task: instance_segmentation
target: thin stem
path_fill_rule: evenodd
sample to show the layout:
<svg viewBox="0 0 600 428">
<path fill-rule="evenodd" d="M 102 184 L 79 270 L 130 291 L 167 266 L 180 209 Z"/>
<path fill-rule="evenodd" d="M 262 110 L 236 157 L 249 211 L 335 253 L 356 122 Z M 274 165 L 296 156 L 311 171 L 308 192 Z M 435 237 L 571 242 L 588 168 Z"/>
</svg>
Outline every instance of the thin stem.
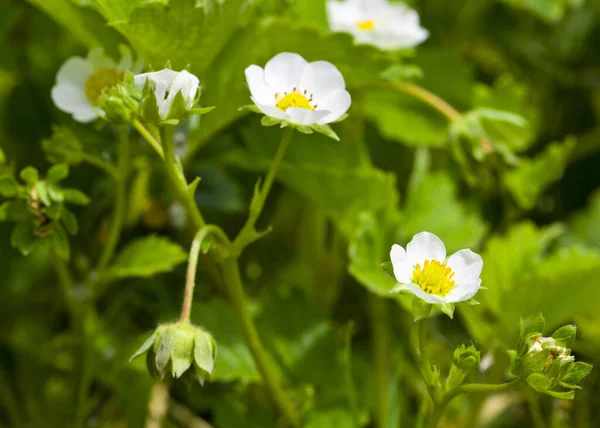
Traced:
<svg viewBox="0 0 600 428">
<path fill-rule="evenodd" d="M 204 240 L 211 232 L 216 235 L 228 245 L 229 241 L 227 237 L 219 227 L 212 225 L 206 225 L 198 231 L 192 243 L 189 257 L 184 298 L 181 314 L 181 322 L 188 322 L 191 314 L 191 309 L 195 284 L 195 280 L 199 255 Z"/>
<path fill-rule="evenodd" d="M 448 404 L 457 396 L 466 393 L 495 393 L 507 391 L 515 389 L 522 385 L 523 381 L 520 379 L 515 379 L 513 381 L 501 384 L 468 384 L 462 385 L 455 389 L 446 393 L 437 404 L 427 426 L 429 428 L 436 428 L 438 425 L 443 415 Z"/>
<path fill-rule="evenodd" d="M 115 181 L 119 180 L 119 171 L 112 163 L 108 162 L 97 156 L 86 153 L 82 153 L 82 161 L 90 165 L 94 166 L 103 171 L 113 180 Z"/>
<path fill-rule="evenodd" d="M 436 95 L 422 87 L 415 84 L 407 82 L 403 83 L 397 82 L 391 82 L 393 87 L 401 91 L 419 99 L 432 107 L 445 116 L 451 121 L 455 121 L 461 117 L 461 114 L 448 103 Z"/>
<path fill-rule="evenodd" d="M 426 318 L 415 322 L 418 331 L 417 338 L 417 344 L 416 348 L 418 361 L 423 378 L 429 391 L 434 399 L 432 388 L 432 370 L 430 362 L 428 358 L 426 346 L 427 330 Z"/>
<path fill-rule="evenodd" d="M 390 337 L 388 327 L 388 306 L 386 301 L 379 297 L 369 293 L 369 310 L 371 329 L 373 341 L 372 348 L 374 367 L 374 417 L 377 428 L 386 428 L 389 410 L 389 390 L 388 386 L 389 372 L 389 357 Z"/>
<path fill-rule="evenodd" d="M 107 242 L 100 257 L 96 267 L 96 271 L 103 269 L 111 260 L 116 250 L 122 230 L 124 221 L 126 215 L 127 183 L 130 153 L 129 138 L 127 126 L 123 125 L 119 131 L 120 135 L 118 161 L 118 178 L 115 184 L 115 201 L 113 209 L 113 213 L 109 235 Z"/>
<path fill-rule="evenodd" d="M 179 164 L 175 158 L 173 136 L 174 129 L 171 127 L 165 127 L 164 134 L 165 160 L 165 164 L 167 175 L 176 193 L 178 199 L 185 207 L 188 214 L 191 218 L 196 230 L 200 229 L 206 225 L 204 219 L 197 206 L 193 197 L 189 191 L 187 183 L 182 171 L 178 167 Z"/>
<path fill-rule="evenodd" d="M 242 229 L 234 241 L 233 246 L 233 250 L 234 254 L 239 255 L 244 248 L 259 236 L 255 229 L 255 225 L 262 211 L 276 176 L 279 167 L 288 147 L 293 135 L 293 128 L 289 127 L 283 133 L 282 138 L 268 172 L 259 192 L 256 193 L 251 203 L 249 216 Z"/>
<path fill-rule="evenodd" d="M 289 423 L 295 427 L 300 427 L 301 425 L 298 415 L 294 406 L 289 397 L 282 387 L 278 378 L 276 370 L 263 347 L 248 308 L 239 271 L 239 267 L 236 259 L 230 258 L 225 261 L 222 266 L 225 282 L 228 286 L 229 295 L 246 343 L 250 349 L 257 367 L 260 372 L 273 399 L 282 412 Z"/>
<path fill-rule="evenodd" d="M 260 340 L 248 308 L 239 269 L 237 257 L 226 257 L 221 263 L 223 278 L 227 288 L 238 323 L 242 331 L 245 341 L 251 352 L 258 369 L 262 376 L 273 400 L 290 424 L 294 427 L 301 427 L 300 421 L 293 404 L 282 387 L 277 376 L 278 369 L 268 357 Z M 172 134 L 172 129 L 166 129 L 164 133 L 165 155 L 165 165 L 168 178 L 179 200 L 184 206 L 194 225 L 197 230 L 204 228 L 206 224 L 194 200 L 193 196 L 189 191 L 183 174 L 178 168 L 174 153 Z"/>
<path fill-rule="evenodd" d="M 165 159 L 165 155 L 160 143 L 152 134 L 138 119 L 134 119 L 131 124 L 138 131 L 157 153 L 162 159 Z"/>
</svg>

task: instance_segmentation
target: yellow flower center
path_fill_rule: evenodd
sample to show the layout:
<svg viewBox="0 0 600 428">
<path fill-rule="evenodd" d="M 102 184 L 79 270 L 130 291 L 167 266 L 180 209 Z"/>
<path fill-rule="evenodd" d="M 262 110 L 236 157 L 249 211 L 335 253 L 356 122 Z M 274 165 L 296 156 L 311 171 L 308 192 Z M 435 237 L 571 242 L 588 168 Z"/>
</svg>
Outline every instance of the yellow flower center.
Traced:
<svg viewBox="0 0 600 428">
<path fill-rule="evenodd" d="M 100 97 L 104 91 L 113 87 L 123 80 L 124 73 L 118 71 L 114 68 L 100 68 L 97 72 L 91 75 L 85 83 L 85 92 L 87 97 L 93 105 L 98 105 Z"/>
<path fill-rule="evenodd" d="M 455 287 L 455 282 L 452 278 L 454 277 L 454 273 L 451 268 L 447 267 L 445 263 L 441 263 L 436 260 L 426 260 L 422 269 L 420 264 L 417 264 L 413 272 L 413 277 L 412 282 L 420 287 L 425 292 L 443 297 L 451 290 Z"/>
<path fill-rule="evenodd" d="M 365 21 L 360 21 L 356 23 L 357 30 L 358 29 L 362 31 L 371 31 L 375 28 L 375 24 L 374 21 L 370 20 L 363 20 Z"/>
<path fill-rule="evenodd" d="M 307 94 L 307 91 L 300 93 L 296 91 L 295 87 L 292 92 L 288 93 L 287 92 L 282 96 L 278 93 L 275 94 L 276 103 L 276 107 L 281 110 L 285 111 L 289 108 L 301 108 L 311 110 L 315 110 L 317 107 L 317 105 L 313 106 L 309 103 L 312 101 L 312 94 Z"/>
</svg>

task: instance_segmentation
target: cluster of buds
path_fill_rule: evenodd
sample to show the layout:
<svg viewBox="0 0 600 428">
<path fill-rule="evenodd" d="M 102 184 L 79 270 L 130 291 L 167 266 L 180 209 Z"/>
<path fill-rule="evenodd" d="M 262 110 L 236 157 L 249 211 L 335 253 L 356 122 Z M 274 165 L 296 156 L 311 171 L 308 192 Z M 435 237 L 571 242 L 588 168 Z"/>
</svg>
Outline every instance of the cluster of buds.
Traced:
<svg viewBox="0 0 600 428">
<path fill-rule="evenodd" d="M 185 381 L 196 381 L 203 385 L 204 382 L 212 373 L 216 356 L 216 344 L 212 336 L 202 328 L 197 327 L 186 321 L 159 325 L 152 334 L 131 358 L 130 361 L 146 353 L 146 361 L 149 372 L 154 376 L 163 379 L 177 379 L 181 378 Z"/>
<path fill-rule="evenodd" d="M 573 399 L 575 390 L 580 388 L 579 384 L 590 373 L 592 366 L 583 362 L 576 362 L 569 347 L 576 336 L 576 327 L 572 325 L 567 325 L 557 329 L 549 338 L 542 335 L 546 322 L 541 314 L 528 326 L 521 320 L 521 334 L 518 349 L 510 351 L 513 373 L 522 378 L 535 390 L 558 398 L 567 399 Z"/>
<path fill-rule="evenodd" d="M 461 385 L 470 371 L 479 367 L 481 361 L 480 352 L 472 345 L 468 347 L 461 345 L 455 349 L 453 356 L 453 362 L 448 375 L 445 385 L 445 389 L 449 391 L 454 389 Z"/>
</svg>

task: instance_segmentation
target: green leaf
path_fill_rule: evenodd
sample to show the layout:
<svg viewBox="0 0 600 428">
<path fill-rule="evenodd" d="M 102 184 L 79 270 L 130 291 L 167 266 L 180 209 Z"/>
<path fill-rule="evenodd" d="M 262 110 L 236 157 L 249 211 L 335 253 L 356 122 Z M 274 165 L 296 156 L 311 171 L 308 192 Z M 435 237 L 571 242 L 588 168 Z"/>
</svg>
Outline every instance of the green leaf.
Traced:
<svg viewBox="0 0 600 428">
<path fill-rule="evenodd" d="M 117 256 L 115 261 L 109 268 L 107 274 L 112 277 L 120 278 L 131 277 L 149 277 L 161 273 L 171 271 L 173 268 L 182 263 L 187 259 L 187 253 L 177 244 L 172 242 L 166 238 L 151 236 L 140 238 L 127 245 Z"/>
<path fill-rule="evenodd" d="M 21 200 L 15 200 L 13 201 L 7 201 L 0 205 L 0 221 L 17 221 L 21 220 L 30 219 L 32 216 L 31 212 L 25 201 Z"/>
<path fill-rule="evenodd" d="M 539 373 L 533 373 L 528 376 L 526 380 L 529 385 L 534 389 L 539 392 L 546 392 L 552 385 L 552 380 L 547 378 L 543 375 Z"/>
<path fill-rule="evenodd" d="M 64 179 L 68 176 L 69 172 L 68 165 L 64 164 L 57 164 L 50 168 L 47 174 L 47 180 L 54 183 L 58 182 Z"/>
<path fill-rule="evenodd" d="M 48 139 L 42 140 L 42 147 L 46 153 L 48 160 L 53 163 L 59 163 L 63 162 L 72 165 L 77 165 L 83 161 L 83 149 L 80 141 L 71 128 L 64 126 L 54 126 L 52 136 Z"/>
<path fill-rule="evenodd" d="M 70 203 L 76 205 L 85 205 L 89 204 L 90 200 L 84 193 L 76 189 L 63 189 L 62 191 L 63 197 L 65 202 Z"/>
<path fill-rule="evenodd" d="M 487 226 L 478 213 L 469 208 L 457 198 L 456 184 L 448 175 L 441 173 L 426 174 L 425 174 L 419 183 L 410 189 L 406 199 L 403 219 L 400 223 L 400 233 L 401 241 L 407 242 L 416 234 L 424 230 L 434 233 L 442 239 L 446 246 L 448 254 L 463 248 L 472 248 L 477 246 L 487 230 Z M 440 215 L 440 210 L 443 210 L 443 215 Z"/>
<path fill-rule="evenodd" d="M 39 175 L 37 169 L 31 166 L 29 166 L 20 171 L 20 178 L 28 184 L 32 184 L 36 183 L 39 179 Z"/>
<path fill-rule="evenodd" d="M 16 196 L 19 191 L 20 187 L 19 183 L 12 176 L 8 175 L 3 175 L 5 176 L 0 177 L 0 194 L 5 197 L 12 197 Z"/>
<path fill-rule="evenodd" d="M 505 173 L 503 181 L 514 197 L 517 203 L 525 210 L 531 210 L 535 205 L 539 197 L 548 186 L 561 178 L 570 153 L 575 144 L 574 139 L 568 139 L 563 143 L 555 143 L 551 144 L 540 154 L 533 159 L 529 160 L 521 160 L 519 164 L 516 168 Z"/>
<path fill-rule="evenodd" d="M 11 235 L 11 246 L 19 250 L 23 255 L 27 256 L 31 251 L 36 243 L 36 240 L 34 234 L 34 228 L 31 222 L 27 221 L 20 221 L 14 228 Z"/>
<path fill-rule="evenodd" d="M 192 321 L 196 324 L 202 324 L 212 335 L 218 346 L 218 357 L 214 362 L 214 369 L 211 376 L 213 381 L 229 382 L 239 380 L 245 383 L 258 382 L 261 378 L 250 352 L 246 345 L 238 324 L 234 322 L 235 315 L 231 307 L 225 300 L 218 298 L 213 299 L 195 304 L 192 314 Z"/>
<path fill-rule="evenodd" d="M 364 286 L 370 291 L 381 297 L 388 298 L 394 297 L 390 292 L 396 283 L 392 272 L 391 278 L 383 272 L 380 267 L 381 260 L 385 258 L 389 258 L 389 254 L 385 255 L 385 242 L 383 231 L 372 213 L 368 212 L 360 213 L 359 226 L 356 230 L 354 238 L 350 241 L 348 249 L 348 254 L 350 261 L 348 268 L 350 273 L 360 284 Z"/>
<path fill-rule="evenodd" d="M 45 206 L 49 206 L 53 204 L 49 196 L 48 191 L 48 186 L 47 188 L 48 183 L 45 181 L 38 181 L 35 185 L 35 189 L 40 200 L 43 202 Z"/>
<path fill-rule="evenodd" d="M 58 256 L 64 260 L 68 261 L 70 258 L 70 245 L 68 237 L 64 229 L 61 225 L 54 223 L 52 229 L 52 233 L 50 237 L 52 247 Z"/>
</svg>

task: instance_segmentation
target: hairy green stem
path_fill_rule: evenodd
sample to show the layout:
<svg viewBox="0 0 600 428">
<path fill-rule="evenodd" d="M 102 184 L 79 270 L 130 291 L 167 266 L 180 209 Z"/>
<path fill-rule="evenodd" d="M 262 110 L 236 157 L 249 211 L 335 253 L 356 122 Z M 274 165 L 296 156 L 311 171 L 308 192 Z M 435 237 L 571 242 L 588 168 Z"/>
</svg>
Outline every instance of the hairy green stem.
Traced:
<svg viewBox="0 0 600 428">
<path fill-rule="evenodd" d="M 417 330 L 417 344 L 416 348 L 419 367 L 424 380 L 433 400 L 434 398 L 432 387 L 432 382 L 433 374 L 430 362 L 427 353 L 426 345 L 427 333 L 427 325 L 426 318 L 415 322 Z"/>
<path fill-rule="evenodd" d="M 182 322 L 188 322 L 191 314 L 191 309 L 195 284 L 195 280 L 199 255 L 204 239 L 211 233 L 215 234 L 219 238 L 227 245 L 229 245 L 229 241 L 227 237 L 219 227 L 212 225 L 206 225 L 199 230 L 194 238 L 189 255 L 188 266 L 186 278 L 186 283 L 184 295 L 184 299 L 180 318 Z"/>
<path fill-rule="evenodd" d="M 449 104 L 438 96 L 422 87 L 412 83 L 406 82 L 402 83 L 398 82 L 392 82 L 393 87 L 420 100 L 429 105 L 445 116 L 451 121 L 455 121 L 461 117 L 461 114 Z"/>
<path fill-rule="evenodd" d="M 118 178 L 115 184 L 115 199 L 110 230 L 107 242 L 100 257 L 96 267 L 96 271 L 103 269 L 111 260 L 116 250 L 122 230 L 127 208 L 127 184 L 129 163 L 130 151 L 129 138 L 127 126 L 122 125 L 119 131 L 120 135 L 118 159 Z"/>
<path fill-rule="evenodd" d="M 301 427 L 300 421 L 294 405 L 284 390 L 278 378 L 278 369 L 268 357 L 259 337 L 248 307 L 239 270 L 237 257 L 230 256 L 220 261 L 224 281 L 226 285 L 238 323 L 243 333 L 244 339 L 252 354 L 253 358 L 273 400 L 290 425 L 294 427 Z M 188 186 L 174 154 L 173 139 L 173 128 L 166 128 L 164 134 L 164 142 L 165 166 L 168 178 L 175 192 L 178 199 L 184 206 L 196 230 L 204 228 L 206 224 L 194 200 L 193 196 L 188 190 Z M 148 138 L 145 134 L 141 134 L 144 138 Z"/>
<path fill-rule="evenodd" d="M 513 381 L 501 384 L 464 384 L 453 390 L 447 392 L 438 402 L 429 420 L 427 427 L 430 428 L 436 428 L 438 425 L 445 411 L 448 404 L 457 396 L 466 393 L 494 393 L 503 392 L 515 389 L 521 386 L 523 382 L 520 378 Z"/>
<path fill-rule="evenodd" d="M 389 322 L 387 301 L 370 293 L 369 296 L 369 311 L 372 337 L 373 339 L 372 349 L 374 365 L 373 381 L 374 383 L 374 419 L 378 428 L 386 428 L 389 410 L 388 382 L 389 376 L 389 359 L 390 337 L 388 328 Z"/>
<path fill-rule="evenodd" d="M 256 223 L 262 212 L 263 208 L 275 179 L 279 167 L 293 136 L 293 128 L 290 127 L 284 130 L 282 138 L 268 172 L 266 177 L 260 189 L 254 196 L 251 203 L 249 217 L 241 230 L 233 242 L 233 253 L 237 256 L 242 252 L 244 248 L 260 236 L 255 229 Z"/>
<path fill-rule="evenodd" d="M 290 398 L 282 388 L 272 361 L 268 356 L 261 342 L 248 308 L 239 270 L 239 266 L 236 259 L 230 258 L 225 261 L 222 266 L 225 282 L 228 287 L 229 295 L 246 343 L 250 349 L 259 370 L 276 404 L 284 414 L 288 422 L 295 427 L 300 427 L 301 425 L 297 412 Z"/>
<path fill-rule="evenodd" d="M 165 154 L 162 148 L 160 143 L 152 134 L 138 119 L 134 119 L 131 124 L 140 134 L 146 140 L 162 159 L 165 159 Z"/>
<path fill-rule="evenodd" d="M 544 418 L 540 408 L 540 405 L 538 393 L 531 389 L 528 395 L 528 400 L 529 408 L 534 428 L 545 428 L 547 425 L 544 420 Z"/>
</svg>

